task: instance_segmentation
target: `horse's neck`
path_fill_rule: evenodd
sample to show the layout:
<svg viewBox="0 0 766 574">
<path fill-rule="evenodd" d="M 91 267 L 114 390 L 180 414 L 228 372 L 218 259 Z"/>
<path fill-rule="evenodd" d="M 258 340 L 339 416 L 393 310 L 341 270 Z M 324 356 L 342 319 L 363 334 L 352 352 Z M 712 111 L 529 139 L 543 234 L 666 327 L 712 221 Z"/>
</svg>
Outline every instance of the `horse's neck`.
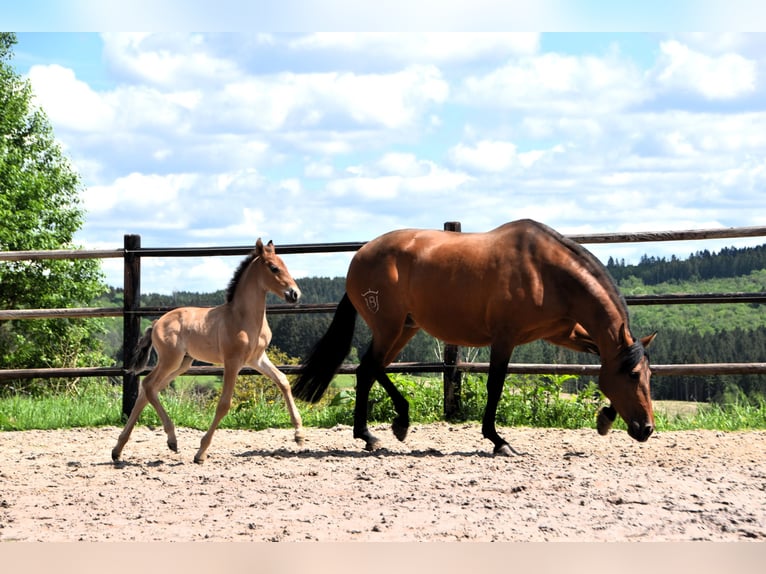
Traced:
<svg viewBox="0 0 766 574">
<path fill-rule="evenodd" d="M 608 353 L 615 353 L 619 350 L 622 325 L 628 326 L 628 317 L 622 300 L 617 290 L 608 285 L 604 285 L 591 274 L 583 271 L 577 279 L 582 291 L 582 297 L 574 309 L 574 318 L 585 328 L 596 343 L 600 351 L 602 358 Z"/>
<path fill-rule="evenodd" d="M 266 289 L 259 284 L 258 279 L 252 268 L 248 268 L 245 272 L 236 288 L 234 295 L 228 304 L 233 312 L 249 321 L 262 321 L 265 315 L 266 303 Z"/>
</svg>

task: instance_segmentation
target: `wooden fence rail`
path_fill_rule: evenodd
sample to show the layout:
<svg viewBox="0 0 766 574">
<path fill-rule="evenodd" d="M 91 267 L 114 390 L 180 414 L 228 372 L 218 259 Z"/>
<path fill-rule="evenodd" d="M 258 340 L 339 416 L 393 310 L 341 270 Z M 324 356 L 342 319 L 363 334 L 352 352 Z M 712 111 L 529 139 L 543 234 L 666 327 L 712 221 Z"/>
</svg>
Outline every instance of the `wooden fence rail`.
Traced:
<svg viewBox="0 0 766 574">
<path fill-rule="evenodd" d="M 190 248 L 142 248 L 139 235 L 125 235 L 123 249 L 101 250 L 61 250 L 0 252 L 0 261 L 59 259 L 85 259 L 124 258 L 124 308 L 88 308 L 0 310 L 0 320 L 17 320 L 55 318 L 123 317 L 123 349 L 133 349 L 140 337 L 140 317 L 161 315 L 174 307 L 140 307 L 140 262 L 143 257 L 182 257 L 241 256 L 249 254 L 253 246 Z M 460 409 L 460 373 L 488 372 L 488 364 L 461 361 L 458 347 L 445 345 L 443 361 L 428 363 L 402 362 L 391 364 L 386 371 L 412 373 L 443 373 L 445 397 L 444 410 L 448 417 Z M 701 240 L 766 236 L 766 227 L 741 227 L 736 228 L 649 232 L 567 235 L 578 243 L 622 243 Z M 123 414 L 130 414 L 138 389 L 138 376 L 127 372 L 122 366 L 109 367 L 12 369 L 0 370 L 0 381 L 35 378 L 123 377 Z M 675 294 L 628 296 L 625 301 L 630 305 L 707 304 L 720 303 L 766 303 L 766 293 L 719 293 L 715 294 Z M 717 375 L 766 374 L 766 363 L 709 363 L 705 364 L 682 364 L 652 365 L 653 375 Z M 508 374 L 566 374 L 592 376 L 598 375 L 599 365 L 510 363 L 508 367 Z M 344 252 L 357 251 L 365 242 L 279 245 L 281 255 Z M 336 306 L 335 302 L 309 305 L 269 305 L 266 312 L 271 314 L 332 313 Z M 221 375 L 222 367 L 191 367 L 188 375 Z M 288 374 L 300 373 L 301 365 L 281 365 L 281 369 Z M 460 222 L 446 222 L 443 228 L 460 232 Z M 340 373 L 353 373 L 357 365 L 343 364 Z M 244 368 L 242 374 L 255 374 L 254 369 Z"/>
</svg>

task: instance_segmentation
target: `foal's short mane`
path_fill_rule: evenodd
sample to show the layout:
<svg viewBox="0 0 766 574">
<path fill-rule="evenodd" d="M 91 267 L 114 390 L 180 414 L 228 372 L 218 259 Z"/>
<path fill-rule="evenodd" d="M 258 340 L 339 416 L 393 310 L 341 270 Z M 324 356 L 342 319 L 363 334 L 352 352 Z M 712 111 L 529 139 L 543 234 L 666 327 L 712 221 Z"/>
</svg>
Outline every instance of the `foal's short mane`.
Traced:
<svg viewBox="0 0 766 574">
<path fill-rule="evenodd" d="M 256 258 L 256 254 L 255 250 L 242 260 L 242 261 L 229 282 L 226 293 L 226 302 L 229 303 L 233 300 L 237 286 L 249 264 Z"/>
</svg>

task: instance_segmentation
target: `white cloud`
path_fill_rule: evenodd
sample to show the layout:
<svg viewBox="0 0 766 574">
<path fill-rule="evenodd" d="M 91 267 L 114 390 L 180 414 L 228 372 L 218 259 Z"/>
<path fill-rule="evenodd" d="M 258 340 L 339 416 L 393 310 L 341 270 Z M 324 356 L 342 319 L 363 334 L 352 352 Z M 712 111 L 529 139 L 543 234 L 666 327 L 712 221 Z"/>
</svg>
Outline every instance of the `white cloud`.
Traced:
<svg viewBox="0 0 766 574">
<path fill-rule="evenodd" d="M 128 76 L 135 82 L 146 82 L 152 85 L 176 89 L 180 86 L 193 86 L 203 82 L 218 82 L 235 78 L 241 72 L 235 62 L 212 55 L 204 35 L 197 34 L 192 35 L 132 33 L 107 33 L 102 35 L 104 46 L 104 56 L 115 70 Z"/>
<path fill-rule="evenodd" d="M 104 101 L 100 94 L 91 89 L 86 83 L 77 79 L 73 70 L 55 64 L 44 66 L 34 66 L 30 68 L 29 77 L 37 103 L 46 113 L 53 123 L 64 128 L 80 132 L 92 132 L 110 128 L 114 120 L 114 111 L 110 105 Z"/>
<path fill-rule="evenodd" d="M 474 106 L 484 105 L 502 109 L 515 108 L 552 114 L 589 115 L 615 113 L 646 100 L 649 94 L 641 73 L 631 61 L 611 54 L 603 58 L 591 56 L 574 56 L 555 53 L 546 53 L 541 55 L 520 58 L 485 74 L 467 77 L 464 81 L 458 96 L 461 102 Z"/>
<path fill-rule="evenodd" d="M 472 145 L 468 145 L 460 143 L 449 150 L 449 155 L 452 162 L 459 166 L 480 172 L 497 173 L 504 172 L 518 168 L 527 169 L 546 156 L 563 151 L 562 146 L 557 146 L 550 150 L 532 150 L 519 153 L 515 144 L 507 141 L 481 140 Z"/>
<path fill-rule="evenodd" d="M 104 57 L 108 80 L 88 86 L 78 67 L 38 66 L 30 72 L 33 88 L 85 183 L 86 226 L 79 235 L 84 246 L 120 247 L 123 233 L 140 233 L 146 246 L 250 244 L 258 234 L 285 243 L 365 240 L 397 227 L 440 227 L 445 220 L 461 220 L 465 230 L 482 231 L 518 217 L 536 217 L 564 231 L 606 231 L 762 224 L 766 206 L 766 113 L 753 106 L 747 110 L 737 98 L 753 103 L 762 97 L 754 49 L 763 39 L 720 36 L 705 50 L 706 38 L 686 36 L 656 44 L 640 57 L 619 47 L 601 54 L 579 50 L 547 52 L 539 35 L 416 34 L 269 36 L 192 35 L 107 36 Z M 186 288 L 172 273 L 224 276 L 210 279 L 210 289 L 223 288 L 231 273 L 181 260 L 151 269 L 162 289 Z M 317 265 L 313 256 L 300 260 L 305 274 L 343 274 L 330 256 Z M 122 269 L 114 267 L 118 285 Z"/>
<path fill-rule="evenodd" d="M 709 56 L 692 50 L 688 47 L 676 41 L 667 41 L 660 44 L 661 55 L 656 73 L 658 84 L 667 90 L 687 90 L 698 93 L 711 100 L 727 100 L 750 94 L 755 88 L 757 67 L 755 61 L 749 60 L 738 54 L 729 52 L 718 56 Z"/>
<path fill-rule="evenodd" d="M 370 165 L 352 166 L 348 171 L 353 176 L 333 180 L 327 184 L 326 190 L 334 196 L 340 197 L 347 196 L 378 201 L 383 200 L 391 200 L 405 196 L 410 201 L 414 201 L 415 196 L 422 195 L 430 196 L 450 194 L 472 179 L 469 175 L 462 172 L 445 169 L 430 161 L 417 159 L 410 154 L 386 154 L 378 161 Z"/>
</svg>

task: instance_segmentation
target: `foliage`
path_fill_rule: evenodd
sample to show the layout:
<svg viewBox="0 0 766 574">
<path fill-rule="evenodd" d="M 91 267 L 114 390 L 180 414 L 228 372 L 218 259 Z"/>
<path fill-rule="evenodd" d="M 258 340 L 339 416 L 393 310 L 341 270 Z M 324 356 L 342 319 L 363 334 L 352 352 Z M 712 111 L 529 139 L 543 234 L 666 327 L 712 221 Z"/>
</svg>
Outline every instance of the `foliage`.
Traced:
<svg viewBox="0 0 766 574">
<path fill-rule="evenodd" d="M 120 426 L 121 388 L 101 379 L 91 379 L 68 392 L 34 398 L 21 394 L 0 397 L 0 431 L 103 426 Z M 570 428 L 591 428 L 595 426 L 595 414 L 602 403 L 602 398 L 595 385 L 589 385 L 573 396 L 564 395 L 560 391 L 564 379 L 539 381 L 531 377 L 520 378 L 509 377 L 498 412 L 498 426 L 528 426 Z M 766 400 L 745 400 L 741 398 L 732 404 L 703 404 L 691 414 L 663 415 L 656 409 L 656 423 L 659 431 L 702 429 L 730 431 L 766 428 Z M 178 387 L 162 393 L 161 400 L 176 426 L 205 430 L 209 426 L 215 408 L 206 395 L 200 395 L 192 387 Z M 396 383 L 410 401 L 412 407 L 410 413 L 414 425 L 440 420 L 440 379 L 395 376 Z M 346 387 L 315 405 L 298 404 L 305 426 L 325 428 L 353 424 L 354 391 Z M 241 408 L 233 410 L 222 422 L 221 427 L 258 430 L 270 427 L 289 428 L 291 423 L 282 401 L 246 402 Z M 480 421 L 483 413 L 486 390 L 484 376 L 470 375 L 463 383 L 467 421 Z M 393 415 L 387 397 L 379 396 L 370 422 L 390 423 Z M 141 424 L 160 426 L 160 420 L 149 406 L 141 417 Z M 619 417 L 614 427 L 624 430 L 625 426 Z"/>
<path fill-rule="evenodd" d="M 14 223 L 0 227 L 0 250 L 10 251 L 74 249 L 73 236 L 84 222 L 84 211 L 80 205 L 80 181 L 56 142 L 50 125 L 43 111 L 32 106 L 32 92 L 29 82 L 21 79 L 8 64 L 16 39 L 14 34 L 0 32 L 0 176 L 0 220 Z M 100 352 L 99 335 L 103 334 L 103 323 L 97 320 L 57 319 L 43 320 L 6 321 L 0 324 L 0 368 L 66 367 L 104 364 L 105 358 Z M 99 262 L 91 259 L 0 262 L 0 307 L 8 309 L 49 308 L 85 306 L 105 290 Z"/>
</svg>

